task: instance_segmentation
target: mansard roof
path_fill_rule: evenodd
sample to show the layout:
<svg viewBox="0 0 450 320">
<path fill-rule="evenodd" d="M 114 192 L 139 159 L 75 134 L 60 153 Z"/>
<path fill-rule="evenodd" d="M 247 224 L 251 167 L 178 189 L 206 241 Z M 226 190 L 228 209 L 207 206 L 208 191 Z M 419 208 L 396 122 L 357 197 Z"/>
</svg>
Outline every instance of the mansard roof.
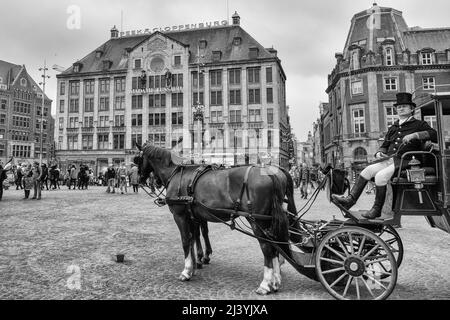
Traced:
<svg viewBox="0 0 450 320">
<path fill-rule="evenodd" d="M 403 34 L 406 46 L 412 54 L 426 48 L 431 48 L 436 51 L 440 51 L 442 52 L 450 48 L 450 28 L 430 28 L 422 29 L 414 28 L 407 31 Z"/>
<path fill-rule="evenodd" d="M 110 39 L 83 58 L 77 61 L 83 65 L 79 73 L 85 73 L 98 72 L 102 71 L 102 61 L 107 60 L 113 61 L 109 71 L 122 71 L 126 69 L 128 60 L 126 50 L 131 50 L 144 41 L 159 33 L 183 45 L 188 46 L 191 53 L 189 63 L 197 63 L 196 59 L 197 47 L 200 40 L 206 40 L 207 44 L 206 49 L 201 49 L 202 55 L 202 62 L 207 64 L 213 62 L 213 51 L 222 51 L 221 62 L 235 62 L 249 60 L 249 52 L 250 48 L 258 48 L 258 59 L 263 59 L 267 58 L 278 59 L 244 30 L 240 26 L 232 25 L 219 27 L 168 32 L 158 32 L 150 34 L 135 36 L 114 38 Z M 73 73 L 73 66 L 61 73 L 61 75 L 68 75 Z M 240 36 L 241 40 L 241 45 L 233 45 L 233 39 Z M 98 50 L 102 52 L 101 56 L 97 57 Z"/>
</svg>

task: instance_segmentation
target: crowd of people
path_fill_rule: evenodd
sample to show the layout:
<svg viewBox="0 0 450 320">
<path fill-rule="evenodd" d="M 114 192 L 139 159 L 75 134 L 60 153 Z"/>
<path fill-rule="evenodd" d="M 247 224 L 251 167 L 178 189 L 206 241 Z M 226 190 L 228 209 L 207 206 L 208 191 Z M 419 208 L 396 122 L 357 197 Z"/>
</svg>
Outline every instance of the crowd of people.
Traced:
<svg viewBox="0 0 450 320">
<path fill-rule="evenodd" d="M 303 199 L 307 199 L 309 193 L 316 188 L 315 184 L 320 185 L 320 172 L 317 166 L 309 166 L 305 163 L 303 163 L 298 166 L 295 165 L 291 167 L 290 172 L 294 182 L 294 186 L 296 189 L 300 189 L 301 197 Z"/>
</svg>

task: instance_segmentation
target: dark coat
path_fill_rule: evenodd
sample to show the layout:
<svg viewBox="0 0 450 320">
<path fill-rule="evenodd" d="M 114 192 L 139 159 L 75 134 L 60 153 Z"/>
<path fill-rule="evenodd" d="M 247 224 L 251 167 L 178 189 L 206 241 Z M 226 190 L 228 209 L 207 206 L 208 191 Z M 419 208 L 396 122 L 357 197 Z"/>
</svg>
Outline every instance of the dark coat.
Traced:
<svg viewBox="0 0 450 320">
<path fill-rule="evenodd" d="M 379 152 L 383 152 L 389 156 L 394 156 L 394 161 L 396 169 L 399 168 L 401 157 L 406 152 L 421 150 L 423 142 L 429 140 L 436 143 L 437 141 L 437 131 L 430 127 L 428 123 L 424 121 L 412 118 L 400 125 L 398 120 L 389 128 L 382 145 L 379 150 Z M 419 133 L 420 140 L 416 139 L 407 144 L 401 146 L 399 151 L 399 147 L 402 143 L 403 137 L 413 133 Z M 406 161 L 403 165 L 403 169 L 408 166 Z"/>
</svg>

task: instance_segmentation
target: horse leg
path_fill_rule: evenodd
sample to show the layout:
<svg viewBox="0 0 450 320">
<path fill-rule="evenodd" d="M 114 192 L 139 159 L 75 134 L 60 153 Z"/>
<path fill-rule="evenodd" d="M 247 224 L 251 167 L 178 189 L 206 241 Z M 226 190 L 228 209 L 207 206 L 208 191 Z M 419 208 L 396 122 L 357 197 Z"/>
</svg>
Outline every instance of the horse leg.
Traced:
<svg viewBox="0 0 450 320">
<path fill-rule="evenodd" d="M 279 288 L 281 281 L 280 277 L 280 283 L 278 283 L 274 275 L 274 267 L 273 262 L 276 257 L 276 253 L 274 248 L 270 244 L 266 242 L 260 241 L 260 245 L 264 255 L 264 274 L 262 282 L 256 290 L 256 294 L 265 295 L 269 294 L 272 292 L 276 292 Z"/>
<path fill-rule="evenodd" d="M 184 269 L 178 278 L 182 281 L 188 281 L 193 276 L 194 272 L 194 263 L 195 258 L 193 244 L 194 244 L 193 239 L 192 229 L 187 217 L 182 213 L 180 214 L 174 213 L 174 218 L 180 232 L 184 254 L 185 261 L 184 265 Z"/>
<path fill-rule="evenodd" d="M 207 221 L 202 221 L 200 225 L 202 235 L 205 242 L 205 251 L 206 249 L 205 255 L 203 258 L 203 264 L 209 264 L 210 260 L 210 256 L 212 253 L 212 249 L 209 238 L 209 231 L 207 223 Z"/>
<path fill-rule="evenodd" d="M 273 264 L 274 286 L 274 292 L 277 292 L 281 286 L 281 278 L 282 280 L 281 273 L 281 264 L 279 260 L 279 255 L 276 255 L 274 259 L 273 257 L 272 264 Z"/>
<path fill-rule="evenodd" d="M 196 247 L 197 254 L 196 257 L 196 268 L 198 269 L 202 269 L 203 264 L 202 261 L 204 255 L 201 241 L 200 236 L 200 223 L 195 222 L 194 224 L 193 222 L 194 236 Z"/>
</svg>

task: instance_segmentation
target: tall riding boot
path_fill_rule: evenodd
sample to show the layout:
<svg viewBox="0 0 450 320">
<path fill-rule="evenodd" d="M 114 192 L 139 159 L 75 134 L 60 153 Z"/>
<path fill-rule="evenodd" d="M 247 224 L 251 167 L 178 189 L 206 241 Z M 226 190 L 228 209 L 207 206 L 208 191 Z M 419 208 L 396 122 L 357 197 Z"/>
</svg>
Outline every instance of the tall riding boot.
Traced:
<svg viewBox="0 0 450 320">
<path fill-rule="evenodd" d="M 360 175 L 351 190 L 349 196 L 339 195 L 332 195 L 332 199 L 336 202 L 337 202 L 346 209 L 348 210 L 349 209 L 356 203 L 365 187 L 368 181 L 361 176 Z"/>
<path fill-rule="evenodd" d="M 373 207 L 366 213 L 361 215 L 365 218 L 368 219 L 373 219 L 377 218 L 381 216 L 381 212 L 385 201 L 387 189 L 387 186 L 376 186 L 376 190 L 375 201 Z"/>
</svg>

